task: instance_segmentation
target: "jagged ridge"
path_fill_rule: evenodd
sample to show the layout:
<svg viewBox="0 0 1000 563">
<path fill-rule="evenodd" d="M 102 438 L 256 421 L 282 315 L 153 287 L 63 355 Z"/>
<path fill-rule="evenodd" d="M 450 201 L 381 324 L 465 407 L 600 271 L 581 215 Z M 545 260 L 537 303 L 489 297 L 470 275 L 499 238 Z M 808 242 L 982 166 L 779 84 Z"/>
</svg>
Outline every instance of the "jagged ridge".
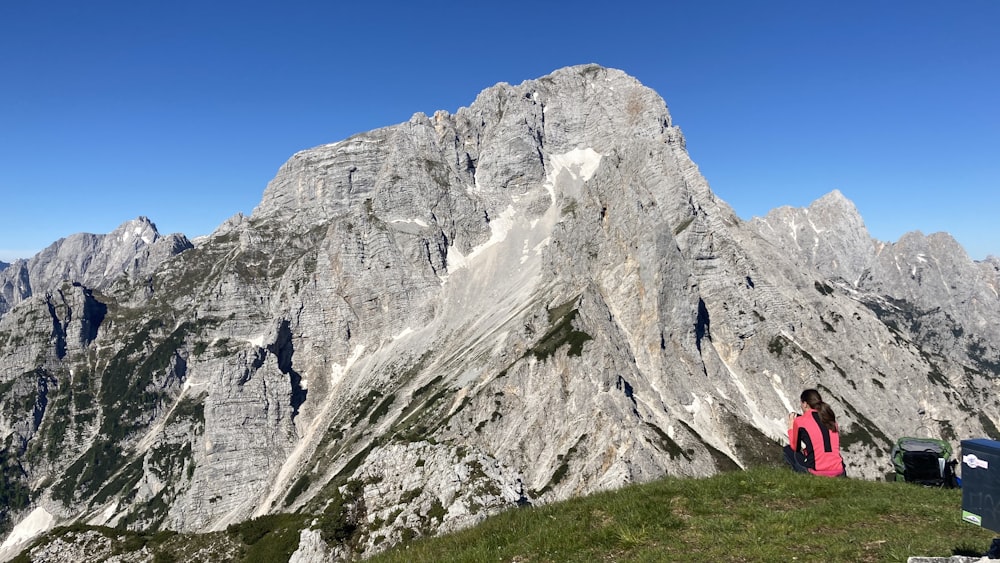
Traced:
<svg viewBox="0 0 1000 563">
<path fill-rule="evenodd" d="M 454 114 L 441 112 L 296 154 L 277 173 L 251 217 L 234 217 L 196 247 L 172 243 L 170 256 L 133 275 L 106 266 L 96 280 L 59 265 L 71 282 L 17 303 L 0 320 L 1 386 L 8 492 L 15 498 L 10 521 L 32 514 L 12 539 L 58 522 L 85 522 L 138 529 L 223 530 L 249 518 L 286 511 L 315 516 L 316 531 L 303 533 L 303 554 L 371 553 L 410 536 L 466 526 L 518 503 L 541 503 L 668 474 L 694 476 L 775 461 L 785 417 L 802 387 L 819 386 L 840 417 L 851 475 L 875 478 L 886 468 L 889 441 L 918 431 L 947 438 L 995 433 L 998 403 L 985 394 L 997 372 L 997 264 L 975 264 L 940 236 L 905 238 L 895 245 L 872 242 L 852 205 L 835 192 L 806 211 L 781 209 L 763 220 L 743 224 L 711 191 L 686 153 L 684 139 L 659 96 L 620 71 L 584 64 L 515 86 L 500 83 Z M 37 269 L 54 272 L 55 260 L 35 257 Z"/>
</svg>

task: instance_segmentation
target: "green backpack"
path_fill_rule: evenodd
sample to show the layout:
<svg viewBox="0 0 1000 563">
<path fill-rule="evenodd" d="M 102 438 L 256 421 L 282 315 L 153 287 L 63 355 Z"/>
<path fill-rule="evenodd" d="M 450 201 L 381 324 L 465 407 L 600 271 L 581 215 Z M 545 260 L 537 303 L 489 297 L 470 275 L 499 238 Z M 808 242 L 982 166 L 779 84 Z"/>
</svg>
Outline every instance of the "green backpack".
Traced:
<svg viewBox="0 0 1000 563">
<path fill-rule="evenodd" d="M 957 461 L 951 459 L 952 449 L 947 441 L 930 438 L 903 437 L 899 439 L 893 447 L 891 455 L 892 461 L 895 471 L 895 480 L 930 486 L 953 488 L 957 486 L 954 471 Z"/>
</svg>

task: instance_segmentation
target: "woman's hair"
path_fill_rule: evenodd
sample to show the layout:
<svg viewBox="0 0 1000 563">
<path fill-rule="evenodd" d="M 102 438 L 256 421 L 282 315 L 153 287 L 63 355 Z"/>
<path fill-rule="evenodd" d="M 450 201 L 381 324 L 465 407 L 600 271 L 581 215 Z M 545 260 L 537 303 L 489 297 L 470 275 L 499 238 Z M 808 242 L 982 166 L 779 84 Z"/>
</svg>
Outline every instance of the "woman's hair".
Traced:
<svg viewBox="0 0 1000 563">
<path fill-rule="evenodd" d="M 834 412 L 830 406 L 822 400 L 820 393 L 815 389 L 805 389 L 800 396 L 801 401 L 807 403 L 811 409 L 817 411 L 822 425 L 832 432 L 838 432 L 838 427 Z"/>
</svg>

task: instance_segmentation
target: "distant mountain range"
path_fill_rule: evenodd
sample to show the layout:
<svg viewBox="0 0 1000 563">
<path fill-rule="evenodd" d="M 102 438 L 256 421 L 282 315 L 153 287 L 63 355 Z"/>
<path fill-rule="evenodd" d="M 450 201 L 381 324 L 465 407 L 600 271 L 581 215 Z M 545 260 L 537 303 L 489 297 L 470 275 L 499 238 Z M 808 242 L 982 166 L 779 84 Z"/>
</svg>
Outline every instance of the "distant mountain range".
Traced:
<svg viewBox="0 0 1000 563">
<path fill-rule="evenodd" d="M 221 531 L 257 516 L 286 512 L 304 515 L 295 561 L 319 561 L 373 553 L 409 538 L 472 525 L 492 513 L 670 475 L 701 476 L 779 461 L 786 416 L 803 388 L 817 387 L 837 413 L 850 476 L 875 480 L 891 470 L 888 450 L 898 436 L 999 437 L 1000 404 L 993 390 L 1000 372 L 1000 259 L 976 262 L 947 234 L 908 234 L 892 245 L 872 239 L 853 204 L 835 191 L 803 209 L 781 208 L 746 223 L 714 195 L 685 150 L 685 141 L 660 96 L 623 72 L 585 64 L 516 85 L 497 84 L 453 115 L 442 111 L 295 154 L 278 172 L 250 217 L 237 215 L 195 244 L 179 234 L 164 236 L 143 216 L 106 235 L 74 235 L 0 269 L 0 426 L 4 439 L 0 495 L 8 558 L 46 529 L 75 522 L 142 530 Z"/>
</svg>

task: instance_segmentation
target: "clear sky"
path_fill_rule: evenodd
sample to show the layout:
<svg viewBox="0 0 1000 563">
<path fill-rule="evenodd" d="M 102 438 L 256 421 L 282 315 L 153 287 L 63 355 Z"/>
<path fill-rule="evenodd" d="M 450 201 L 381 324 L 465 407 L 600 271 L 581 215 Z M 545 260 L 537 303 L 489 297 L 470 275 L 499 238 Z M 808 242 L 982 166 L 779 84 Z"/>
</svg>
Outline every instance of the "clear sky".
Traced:
<svg viewBox="0 0 1000 563">
<path fill-rule="evenodd" d="M 782 205 L 804 206 L 836 188 L 856 204 L 874 238 L 895 242 L 905 231 L 950 232 L 978 260 L 1000 249 L 1000 0 L 837 0 L 745 0 L 524 2 L 175 0 L 166 2 L 52 0 L 0 2 L 0 261 L 30 256 L 60 238 L 79 232 L 107 233 L 123 222 L 145 214 L 165 233 L 207 234 L 236 212 L 251 213 L 278 167 L 294 152 L 409 119 L 414 112 L 456 111 L 496 82 L 520 83 L 568 65 L 595 63 L 624 70 L 663 96 L 687 139 L 689 151 L 716 193 L 746 219 Z"/>
</svg>

